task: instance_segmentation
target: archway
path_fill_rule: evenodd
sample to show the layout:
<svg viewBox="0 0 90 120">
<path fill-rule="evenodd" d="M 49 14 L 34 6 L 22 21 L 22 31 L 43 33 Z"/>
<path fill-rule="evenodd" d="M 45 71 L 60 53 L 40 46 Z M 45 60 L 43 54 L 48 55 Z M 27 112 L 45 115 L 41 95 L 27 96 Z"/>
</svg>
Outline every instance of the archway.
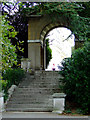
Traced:
<svg viewBox="0 0 90 120">
<path fill-rule="evenodd" d="M 59 27 L 64 27 L 69 28 L 69 23 L 64 18 L 60 18 L 62 19 L 55 21 L 57 22 L 52 22 L 52 20 L 47 16 L 49 15 L 43 15 L 45 16 L 39 15 L 31 15 L 30 17 L 29 15 L 28 24 L 28 57 L 31 61 L 31 68 L 35 70 L 38 69 L 38 70 L 43 69 L 45 69 L 45 58 L 46 60 L 45 55 L 44 50 L 45 52 L 44 40 L 48 32 L 53 29 Z"/>
<path fill-rule="evenodd" d="M 50 30 L 49 33 L 48 32 L 43 42 L 44 44 L 44 50 L 45 48 L 44 52 L 44 57 L 43 55 L 44 59 L 44 69 L 47 70 L 51 71 L 53 67 L 54 67 L 56 71 L 59 70 L 60 70 L 62 60 L 65 58 L 71 57 L 73 49 L 76 47 L 74 47 L 75 45 L 75 36 L 73 34 L 71 36 L 72 31 L 71 33 L 71 30 L 70 29 L 63 27 L 57 27 L 55 28 Z M 48 49 L 51 49 L 52 51 L 52 57 L 49 62 L 47 67 L 47 62 L 49 56 L 50 59 L 50 54 L 51 53 L 47 54 L 48 52 L 46 53 L 47 50 L 46 47 L 47 49 L 46 41 L 49 40 L 49 45 Z M 71 35 L 70 38 L 69 35 Z"/>
</svg>

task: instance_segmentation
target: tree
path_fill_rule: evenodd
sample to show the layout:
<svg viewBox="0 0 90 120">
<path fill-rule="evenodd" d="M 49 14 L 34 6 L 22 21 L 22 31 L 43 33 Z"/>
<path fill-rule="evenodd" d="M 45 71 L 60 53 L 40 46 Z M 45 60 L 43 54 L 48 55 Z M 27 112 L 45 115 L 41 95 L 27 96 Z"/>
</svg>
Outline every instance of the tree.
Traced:
<svg viewBox="0 0 90 120">
<path fill-rule="evenodd" d="M 89 31 L 88 28 L 89 19 L 90 21 L 89 15 L 85 16 L 81 16 L 83 15 L 81 13 L 85 10 L 86 12 L 88 7 L 89 10 L 89 6 L 88 5 L 86 9 L 86 7 L 83 7 L 83 3 L 74 2 L 70 3 L 72 2 L 51 2 L 53 3 L 49 2 L 44 2 L 40 3 L 37 3 L 37 5 L 32 7 L 32 8 L 30 7 L 24 8 L 23 11 L 26 15 L 27 12 L 27 16 L 34 13 L 35 14 L 39 14 L 43 15 L 47 14 L 49 15 L 51 20 L 53 21 L 51 22 L 55 22 L 58 19 L 59 22 L 62 18 L 67 20 L 68 25 L 69 23 L 69 28 L 67 29 L 69 29 L 73 32 L 71 33 L 76 35 L 75 36 L 79 41 L 82 40 L 88 40 L 88 36 L 87 35 Z"/>
<path fill-rule="evenodd" d="M 90 3 L 90 2 L 82 2 L 78 3 L 78 4 L 83 7 L 82 11 L 79 11 L 78 14 L 83 17 L 87 19 L 88 17 L 90 19 L 89 9 Z M 86 35 L 89 41 L 90 37 L 90 31 L 89 26 L 90 24 L 88 20 L 87 25 L 88 25 L 87 29 L 88 27 L 87 31 L 87 35 Z"/>
<path fill-rule="evenodd" d="M 6 13 L 7 15 L 8 22 L 9 20 L 10 22 L 9 24 L 13 26 L 18 33 L 17 34 L 14 39 L 11 39 L 12 44 L 15 45 L 16 45 L 16 50 L 17 48 L 16 54 L 17 52 L 17 58 L 19 62 L 19 58 L 20 60 L 22 56 L 27 57 L 28 52 L 27 51 L 28 46 L 27 48 L 28 31 L 28 25 L 26 17 L 25 18 L 23 12 L 22 14 L 22 9 L 24 8 L 23 4 L 19 4 L 17 1 L 17 3 L 3 2 L 2 5 L 2 14 Z"/>
<path fill-rule="evenodd" d="M 14 63 L 16 66 L 17 62 L 17 54 L 15 53 L 16 51 L 16 46 L 13 46 L 11 42 L 11 37 L 13 40 L 13 37 L 14 39 L 17 33 L 14 28 L 13 26 L 9 25 L 9 21 L 6 19 L 6 15 L 5 15 L 1 17 L 0 15 L 1 21 L 0 26 L 1 24 L 0 30 L 2 33 L 1 40 L 0 38 L 0 43 L 2 46 L 2 48 L 0 52 L 0 56 L 2 57 L 2 63 L 1 61 L 2 67 L 2 69 L 3 71 L 8 68 L 13 66 Z"/>
</svg>

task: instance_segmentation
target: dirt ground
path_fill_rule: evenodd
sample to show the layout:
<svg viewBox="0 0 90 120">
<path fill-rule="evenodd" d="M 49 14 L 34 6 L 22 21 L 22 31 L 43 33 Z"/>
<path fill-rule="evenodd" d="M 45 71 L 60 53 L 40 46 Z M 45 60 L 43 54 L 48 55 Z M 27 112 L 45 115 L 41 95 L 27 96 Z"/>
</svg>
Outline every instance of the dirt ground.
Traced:
<svg viewBox="0 0 90 120">
<path fill-rule="evenodd" d="M 81 113 L 80 112 L 77 106 L 76 103 L 71 103 L 67 101 L 65 106 L 65 111 L 61 115 L 67 115 L 67 116 L 86 116 Z M 89 114 L 88 116 L 90 116 Z M 87 116 L 87 115 L 86 115 Z"/>
</svg>

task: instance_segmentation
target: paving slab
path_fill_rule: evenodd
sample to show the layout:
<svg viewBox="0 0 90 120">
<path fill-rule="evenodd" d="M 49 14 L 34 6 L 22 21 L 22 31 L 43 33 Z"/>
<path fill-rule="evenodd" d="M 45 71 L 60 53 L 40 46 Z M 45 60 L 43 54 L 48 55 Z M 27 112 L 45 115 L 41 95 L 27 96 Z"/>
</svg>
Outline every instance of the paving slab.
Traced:
<svg viewBox="0 0 90 120">
<path fill-rule="evenodd" d="M 55 113 L 49 112 L 3 112 L 2 115 L 2 119 L 0 120 L 90 120 L 90 116 L 72 116 L 60 115 Z"/>
</svg>

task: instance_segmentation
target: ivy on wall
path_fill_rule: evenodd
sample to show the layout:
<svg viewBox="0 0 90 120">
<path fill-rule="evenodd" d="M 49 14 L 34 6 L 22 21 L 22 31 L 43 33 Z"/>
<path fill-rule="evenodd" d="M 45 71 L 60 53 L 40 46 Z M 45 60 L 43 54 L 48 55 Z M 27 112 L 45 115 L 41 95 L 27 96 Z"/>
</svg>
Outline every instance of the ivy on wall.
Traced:
<svg viewBox="0 0 90 120">
<path fill-rule="evenodd" d="M 89 28 L 88 26 L 90 18 L 89 19 L 89 14 L 87 15 L 85 17 L 85 13 L 82 17 L 82 12 L 84 12 L 84 10 L 86 14 L 86 11 L 89 13 L 88 10 L 89 12 L 89 7 L 87 3 L 78 3 L 74 2 L 76 3 L 72 2 L 73 3 L 67 2 L 43 2 L 41 3 L 36 3 L 35 7 L 34 5 L 31 7 L 27 7 L 23 9 L 23 11 L 26 16 L 27 13 L 27 16 L 32 14 L 36 14 L 40 15 L 39 14 L 43 15 L 48 14 L 50 18 L 51 20 L 52 18 L 52 22 L 54 22 L 58 20 L 58 21 L 63 18 L 63 20 L 66 20 L 68 24 L 69 29 L 72 31 L 72 34 L 76 34 L 75 35 L 78 40 L 88 40 L 88 36 L 87 35 L 89 32 Z M 27 3 L 28 5 L 30 4 L 28 3 Z"/>
<path fill-rule="evenodd" d="M 46 41 L 46 68 L 48 65 L 51 58 L 52 60 L 52 51 L 50 47 L 49 46 L 49 39 L 44 40 Z"/>
</svg>

